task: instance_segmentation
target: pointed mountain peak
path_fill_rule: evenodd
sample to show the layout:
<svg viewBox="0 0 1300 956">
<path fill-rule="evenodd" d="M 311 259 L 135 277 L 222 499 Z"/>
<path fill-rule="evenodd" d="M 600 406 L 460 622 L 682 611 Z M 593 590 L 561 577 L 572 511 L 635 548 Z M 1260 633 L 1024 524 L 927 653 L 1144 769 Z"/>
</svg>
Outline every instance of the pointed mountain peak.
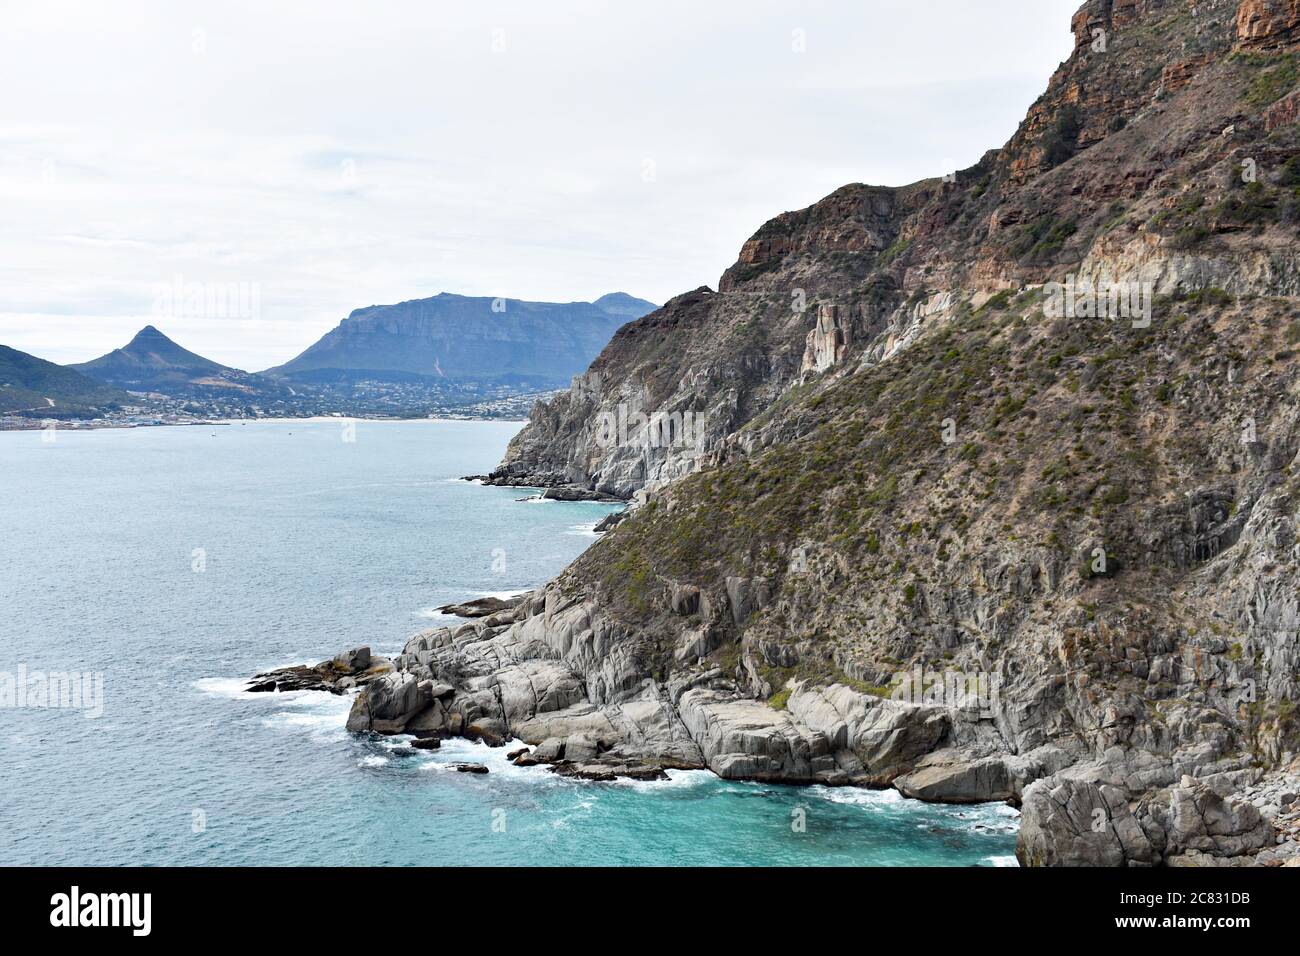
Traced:
<svg viewBox="0 0 1300 956">
<path fill-rule="evenodd" d="M 161 339 L 168 342 L 172 342 L 168 337 L 153 325 L 146 325 L 135 334 L 131 341 L 131 345 L 138 342 Z"/>
<path fill-rule="evenodd" d="M 141 382 L 139 375 L 141 368 L 179 370 L 194 376 L 226 372 L 228 367 L 184 349 L 154 326 L 146 324 L 126 345 L 90 362 L 71 366 L 107 381 L 117 382 L 117 372 L 129 369 L 130 381 Z"/>
</svg>

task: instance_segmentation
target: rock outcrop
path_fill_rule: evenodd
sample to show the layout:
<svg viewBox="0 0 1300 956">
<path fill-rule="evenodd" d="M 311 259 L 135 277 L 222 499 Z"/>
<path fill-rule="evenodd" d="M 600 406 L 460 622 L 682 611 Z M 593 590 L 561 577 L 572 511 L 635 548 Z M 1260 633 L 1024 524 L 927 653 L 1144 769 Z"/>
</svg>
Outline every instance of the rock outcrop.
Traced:
<svg viewBox="0 0 1300 956">
<path fill-rule="evenodd" d="M 1214 865 L 1214 861 L 1238 858 L 1275 846 L 1278 836 L 1274 827 L 1253 804 L 1219 794 L 1211 782 L 1184 777 L 1178 786 L 1145 794 L 1134 805 L 1122 788 L 1072 779 L 1038 781 L 1026 791 L 1017 855 L 1022 865 L 1150 866 L 1162 863 L 1173 865 Z M 1300 857 L 1300 846 L 1294 846 L 1284 858 Z"/>
<path fill-rule="evenodd" d="M 1245 48 L 1282 48 L 1300 42 L 1300 0 L 1244 0 L 1239 9 L 1236 20 L 1240 45 Z"/>
<path fill-rule="evenodd" d="M 343 694 L 376 680 L 393 671 L 393 664 L 387 658 L 372 656 L 369 647 L 358 647 L 337 655 L 331 660 L 312 666 L 290 667 L 254 675 L 247 688 L 247 692 L 285 692 L 307 690 L 322 690 L 337 694 Z"/>
</svg>

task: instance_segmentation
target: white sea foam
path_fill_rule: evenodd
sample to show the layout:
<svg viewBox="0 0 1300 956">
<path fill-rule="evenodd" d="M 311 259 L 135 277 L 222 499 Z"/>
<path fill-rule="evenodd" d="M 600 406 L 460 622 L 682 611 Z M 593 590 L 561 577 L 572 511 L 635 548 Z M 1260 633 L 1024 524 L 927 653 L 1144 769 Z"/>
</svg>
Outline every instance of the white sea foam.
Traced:
<svg viewBox="0 0 1300 956">
<path fill-rule="evenodd" d="M 262 720 L 262 725 L 268 728 L 306 732 L 316 740 L 332 740 L 340 738 L 345 732 L 345 717 L 341 720 L 326 714 L 277 712 Z"/>
<path fill-rule="evenodd" d="M 1018 867 L 1019 863 L 1016 857 L 1012 855 L 998 856 L 991 856 L 984 858 L 994 867 Z"/>
<path fill-rule="evenodd" d="M 249 683 L 247 679 L 213 677 L 200 679 L 192 682 L 191 686 L 207 696 L 219 697 L 238 700 L 249 700 L 256 699 L 259 695 L 249 694 L 247 690 Z"/>
<path fill-rule="evenodd" d="M 709 770 L 689 770 L 669 769 L 665 770 L 668 780 L 635 780 L 627 778 L 617 778 L 613 783 L 640 791 L 651 791 L 670 789 L 687 789 L 715 782 L 719 779 Z"/>
<path fill-rule="evenodd" d="M 373 768 L 385 766 L 389 762 L 387 757 L 376 755 L 368 755 L 358 760 L 357 765 L 364 768 Z"/>
<path fill-rule="evenodd" d="M 570 535 L 593 538 L 601 537 L 595 530 L 597 522 L 591 522 L 589 523 L 573 525 L 564 533 Z"/>
<path fill-rule="evenodd" d="M 906 800 L 898 791 L 892 789 L 876 790 L 852 787 L 836 787 L 814 786 L 809 788 L 809 794 L 832 803 L 859 806 L 878 812 L 893 812 L 901 809 Z"/>
<path fill-rule="evenodd" d="M 438 608 L 432 607 L 419 609 L 412 614 L 423 620 L 433 621 L 439 625 L 455 622 L 462 620 L 460 617 L 440 611 Z"/>
</svg>

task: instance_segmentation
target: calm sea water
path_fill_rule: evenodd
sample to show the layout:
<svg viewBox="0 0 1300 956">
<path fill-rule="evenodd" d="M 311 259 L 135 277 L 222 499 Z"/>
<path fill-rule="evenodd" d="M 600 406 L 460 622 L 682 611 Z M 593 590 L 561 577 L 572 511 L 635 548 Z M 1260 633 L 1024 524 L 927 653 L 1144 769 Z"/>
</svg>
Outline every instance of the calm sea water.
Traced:
<svg viewBox="0 0 1300 956">
<path fill-rule="evenodd" d="M 454 740 L 432 753 L 412 751 L 400 739 L 364 740 L 343 730 L 349 699 L 321 693 L 247 695 L 242 680 L 271 666 L 317 661 L 364 642 L 380 653 L 396 653 L 410 633 L 440 622 L 434 607 L 454 600 L 533 587 L 551 577 L 595 539 L 589 529 L 609 508 L 589 503 L 521 503 L 519 490 L 479 487 L 456 479 L 492 467 L 518 424 L 452 422 L 360 423 L 351 442 L 338 422 L 261 423 L 56 433 L 53 443 L 32 432 L 0 433 L 0 672 L 89 672 L 103 675 L 103 715 L 92 720 L 76 709 L 2 708 L 0 716 L 0 864 L 654 864 L 997 865 L 1012 862 L 1016 813 L 999 805 L 955 809 L 903 801 L 896 793 L 724 783 L 705 772 L 678 772 L 668 783 L 584 783 L 506 764 L 503 751 Z M 487 776 L 457 774 L 447 767 L 465 759 L 488 764 Z"/>
</svg>

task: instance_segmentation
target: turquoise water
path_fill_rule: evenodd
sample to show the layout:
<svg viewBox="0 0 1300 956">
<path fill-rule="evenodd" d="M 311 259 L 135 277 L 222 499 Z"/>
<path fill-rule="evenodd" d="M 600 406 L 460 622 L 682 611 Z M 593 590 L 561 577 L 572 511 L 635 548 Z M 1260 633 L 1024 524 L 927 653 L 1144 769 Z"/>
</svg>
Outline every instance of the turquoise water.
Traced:
<svg viewBox="0 0 1300 956">
<path fill-rule="evenodd" d="M 669 783 L 586 783 L 506 764 L 503 751 L 454 740 L 435 753 L 411 751 L 400 738 L 374 741 L 345 733 L 348 699 L 321 693 L 246 695 L 242 679 L 270 666 L 317 661 L 359 643 L 394 654 L 412 632 L 441 622 L 434 607 L 466 597 L 531 588 L 555 574 L 594 540 L 590 527 L 610 509 L 594 503 L 520 502 L 523 492 L 458 482 L 495 464 L 517 423 L 362 422 L 351 442 L 341 422 L 264 423 L 56 433 L 52 443 L 33 432 L 0 432 L 0 598 L 0 672 L 86 672 L 103 674 L 102 716 L 89 720 L 76 708 L 0 707 L 0 864 L 876 864 L 993 865 L 1011 861 L 1017 815 L 1004 806 L 936 807 L 903 800 L 895 793 L 727 783 L 704 772 L 678 772 Z M 489 765 L 487 776 L 456 774 L 447 765 L 468 759 Z"/>
</svg>

